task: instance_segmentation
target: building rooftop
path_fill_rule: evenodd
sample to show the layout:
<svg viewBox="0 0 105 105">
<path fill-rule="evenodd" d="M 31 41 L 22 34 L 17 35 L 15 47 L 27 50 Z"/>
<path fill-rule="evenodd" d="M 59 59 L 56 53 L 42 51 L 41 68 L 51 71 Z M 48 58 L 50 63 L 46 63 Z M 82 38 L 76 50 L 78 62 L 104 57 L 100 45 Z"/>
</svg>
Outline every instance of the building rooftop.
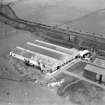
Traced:
<svg viewBox="0 0 105 105">
<path fill-rule="evenodd" d="M 16 47 L 13 52 L 14 53 L 18 55 L 20 55 L 26 58 L 33 60 L 37 60 L 44 64 L 52 67 L 53 66 L 58 63 L 59 63 L 59 61 L 55 59 L 50 58 L 44 55 L 39 54 L 29 50 L 25 49 L 21 47 Z"/>
<path fill-rule="evenodd" d="M 48 56 L 49 57 L 59 60 L 62 60 L 64 57 L 64 55 L 60 54 L 60 53 L 49 50 L 45 48 L 40 47 L 40 46 L 28 44 L 27 44 L 21 47 L 23 47 L 24 48 L 37 53 Z"/>
<path fill-rule="evenodd" d="M 17 46 L 15 50 L 14 49 L 13 53 L 18 55 L 18 56 L 20 55 L 24 58 L 22 59 L 27 58 L 28 58 L 32 61 L 33 59 L 33 63 L 35 61 L 41 62 L 39 63 L 49 66 L 53 68 L 58 67 L 56 66 L 61 65 L 68 61 L 68 60 L 72 60 L 75 56 L 76 55 L 77 55 L 79 51 L 74 48 L 70 49 L 56 45 L 49 43 L 37 40 L 34 42 L 28 42 L 23 45 L 20 46 L 22 47 L 18 46 Z"/>
<path fill-rule="evenodd" d="M 101 67 L 105 68 L 105 60 L 103 59 L 96 58 L 93 63 L 96 65 L 99 65 L 97 66 Z"/>
<path fill-rule="evenodd" d="M 78 52 L 78 50 L 74 48 L 69 49 L 61 46 L 50 43 L 44 41 L 38 40 L 36 40 L 32 43 L 38 44 L 38 45 L 46 47 L 52 49 L 62 52 L 68 55 L 72 55 Z"/>
<path fill-rule="evenodd" d="M 85 67 L 85 71 L 86 70 L 96 73 L 105 75 L 105 69 L 101 67 L 89 64 L 88 63 Z"/>
</svg>

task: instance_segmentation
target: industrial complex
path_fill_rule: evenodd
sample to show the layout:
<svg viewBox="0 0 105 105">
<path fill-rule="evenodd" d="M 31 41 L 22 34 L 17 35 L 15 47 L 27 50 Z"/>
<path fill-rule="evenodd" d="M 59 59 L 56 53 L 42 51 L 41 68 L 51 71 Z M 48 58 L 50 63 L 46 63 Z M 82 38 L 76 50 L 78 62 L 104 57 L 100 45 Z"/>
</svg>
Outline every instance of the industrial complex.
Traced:
<svg viewBox="0 0 105 105">
<path fill-rule="evenodd" d="M 78 9 L 75 10 L 75 7 L 73 10 L 74 19 L 72 19 L 72 14 L 67 20 L 65 12 L 63 15 L 62 10 L 69 12 L 67 6 L 67 10 L 59 1 L 56 6 L 54 2 L 54 6 L 45 3 L 45 6 L 37 2 L 39 6 L 37 6 L 36 2 L 34 6 L 32 1 L 32 3 L 25 3 L 29 8 L 29 9 L 23 8 L 20 14 L 20 9 L 15 9 L 18 7 L 16 3 L 2 4 L 3 0 L 2 0 L 0 6 L 0 11 L 1 35 L 0 37 L 1 41 L 1 45 L 0 49 L 1 53 L 0 62 L 1 68 L 0 72 L 1 88 L 1 103 L 5 104 L 4 101 L 6 98 L 6 104 L 37 104 L 35 105 L 43 104 L 41 105 L 58 104 L 58 101 L 60 105 L 69 104 L 68 102 L 66 103 L 67 100 L 71 101 L 70 104 L 75 103 L 73 104 L 89 105 L 93 104 L 96 105 L 105 104 L 105 59 L 105 35 L 103 22 L 105 14 L 105 9 L 98 10 L 89 12 L 89 14 L 83 11 L 79 11 L 80 13 L 78 15 Z M 30 12 L 28 17 L 24 17 L 27 12 Z M 75 16 L 75 11 L 77 11 L 77 19 Z M 32 4 L 35 8 L 30 8 Z M 22 5 L 22 3 L 18 3 L 18 5 Z M 24 9 L 27 11 L 23 13 Z M 59 97 L 64 97 L 64 101 L 62 98 Z M 72 12 L 71 6 L 70 8 Z M 30 15 L 34 12 L 34 14 Z M 60 13 L 61 15 L 57 14 Z"/>
<path fill-rule="evenodd" d="M 18 46 L 12 51 L 11 50 L 10 54 L 14 60 L 15 59 L 23 61 L 26 66 L 30 66 L 34 68 L 37 68 L 41 73 L 45 75 L 45 77 L 48 76 L 48 78 L 52 77 L 56 78 L 55 77 L 61 73 L 64 73 L 68 75 L 72 76 L 81 80 L 83 80 L 101 87 L 104 88 L 103 86 L 105 79 L 104 72 L 105 66 L 103 62 L 105 61 L 104 59 L 102 62 L 102 59 L 96 58 L 93 61 L 92 59 L 93 55 L 91 51 L 84 49 L 86 50 L 79 50 L 75 48 L 67 48 L 57 45 L 47 42 L 40 40 L 36 40 L 32 42 L 26 42 L 24 45 Z M 81 70 L 78 68 L 77 68 L 74 70 L 69 70 L 67 69 L 72 69 L 72 66 L 76 66 L 75 65 L 80 62 L 85 62 L 85 65 L 83 69 Z M 59 84 L 59 82 L 55 82 L 58 84 Z"/>
<path fill-rule="evenodd" d="M 3 10 L 9 10 L 10 13 L 14 15 L 10 16 L 6 16 L 5 12 L 1 9 L 1 15 L 3 18 L 1 19 L 3 23 L 10 25 L 15 28 L 31 32 L 35 32 L 37 37 L 42 37 L 41 39 L 45 40 L 47 41 L 37 40 L 36 40 L 32 42 L 26 42 L 24 45 L 18 46 L 11 51 L 10 54 L 11 58 L 22 61 L 27 66 L 34 67 L 32 68 L 37 68 L 41 73 L 50 77 L 51 76 L 55 77 L 56 76 L 60 73 L 62 72 L 68 75 L 80 79 L 78 80 L 83 80 L 92 84 L 94 84 L 105 89 L 105 86 L 103 87 L 105 84 L 105 67 L 103 63 L 104 62 L 105 62 L 104 56 L 105 58 L 105 41 L 103 38 L 96 35 L 93 35 L 89 33 L 84 33 L 71 30 L 68 31 L 64 29 L 58 28 L 35 22 L 31 22 L 26 20 L 23 20 L 19 18 L 15 16 L 15 14 L 9 6 L 4 6 Z M 84 65 L 84 64 L 79 68 L 75 68 L 76 66 L 74 65 L 78 64 L 80 62 L 85 63 L 84 67 L 82 68 L 81 67 Z M 102 57 L 100 59 L 96 58 L 98 57 Z M 72 66 L 75 66 L 74 69 L 73 70 Z M 64 47 L 60 46 L 63 45 Z M 38 35 L 36 34 L 39 33 Z M 43 35 L 41 34 L 44 33 Z M 68 47 L 70 48 L 65 48 Z"/>
<path fill-rule="evenodd" d="M 51 73 L 64 66 L 68 63 L 75 59 L 79 57 L 79 55 L 82 56 L 85 54 L 88 54 L 89 52 L 88 50 L 82 51 L 76 50 L 78 49 L 72 48 L 70 49 L 66 48 L 56 45 L 42 41 L 38 40 L 37 40 L 33 42 L 28 42 L 24 45 L 20 47 L 21 46 L 18 46 L 11 52 L 10 53 L 11 56 L 20 60 L 24 61 L 25 63 L 31 65 L 29 66 L 33 66 L 40 67 L 40 70 L 46 73 Z"/>
</svg>

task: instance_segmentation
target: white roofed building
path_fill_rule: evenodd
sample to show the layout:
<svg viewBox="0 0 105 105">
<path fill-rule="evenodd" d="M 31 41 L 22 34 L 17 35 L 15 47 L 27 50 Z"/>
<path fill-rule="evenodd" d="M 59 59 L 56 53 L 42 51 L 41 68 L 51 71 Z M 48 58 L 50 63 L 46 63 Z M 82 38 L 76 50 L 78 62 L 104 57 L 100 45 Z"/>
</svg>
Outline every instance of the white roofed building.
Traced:
<svg viewBox="0 0 105 105">
<path fill-rule="evenodd" d="M 11 53 L 10 51 L 10 55 L 11 55 L 15 58 L 19 59 L 25 62 L 25 63 L 29 63 L 29 64 L 34 66 L 38 66 L 42 69 L 41 70 L 52 72 L 58 69 L 59 69 L 59 67 L 63 66 L 67 63 L 65 62 L 69 62 L 72 61 L 75 57 L 80 51 L 76 50 L 78 49 L 72 48 L 70 49 L 60 46 L 46 42 L 38 40 L 33 41 L 35 42 L 27 42 L 26 44 L 19 46 L 17 46 Z"/>
</svg>

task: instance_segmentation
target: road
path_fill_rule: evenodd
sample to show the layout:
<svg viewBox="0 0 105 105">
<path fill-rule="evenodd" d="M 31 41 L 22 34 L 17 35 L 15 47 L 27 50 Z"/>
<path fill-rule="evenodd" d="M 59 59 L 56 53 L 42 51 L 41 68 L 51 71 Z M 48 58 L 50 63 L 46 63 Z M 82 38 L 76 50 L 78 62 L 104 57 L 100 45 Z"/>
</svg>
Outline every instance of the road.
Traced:
<svg viewBox="0 0 105 105">
<path fill-rule="evenodd" d="M 50 75 L 54 76 L 58 76 L 57 75 L 63 72 L 69 68 L 70 68 L 77 63 L 80 62 L 80 59 L 76 60 L 78 59 L 74 60 L 62 67 L 58 70 L 57 70 Z"/>
<path fill-rule="evenodd" d="M 80 70 L 77 68 L 74 70 L 72 70 L 72 66 L 74 66 L 81 61 L 80 59 L 76 60 L 78 59 L 74 60 L 69 63 L 57 71 L 53 72 L 55 73 L 50 74 L 55 77 L 60 74 L 63 73 L 76 78 L 80 80 L 82 80 L 89 83 L 99 87 L 105 89 L 105 86 L 103 85 L 101 85 L 88 79 L 84 77 L 83 76 L 83 70 L 84 69 Z M 90 64 L 94 65 L 95 64 L 89 63 Z M 68 69 L 71 69 L 71 71 L 69 70 L 68 72 Z"/>
</svg>

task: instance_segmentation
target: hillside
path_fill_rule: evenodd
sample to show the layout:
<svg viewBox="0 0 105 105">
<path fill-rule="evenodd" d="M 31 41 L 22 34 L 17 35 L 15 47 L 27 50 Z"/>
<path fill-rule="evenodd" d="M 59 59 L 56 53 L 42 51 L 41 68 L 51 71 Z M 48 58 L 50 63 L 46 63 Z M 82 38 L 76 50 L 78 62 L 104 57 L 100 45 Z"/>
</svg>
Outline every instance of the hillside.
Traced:
<svg viewBox="0 0 105 105">
<path fill-rule="evenodd" d="M 40 22 L 48 25 L 52 25 L 61 24 L 65 22 L 65 21 L 69 21 L 90 13 L 91 12 L 101 9 L 105 7 L 105 1 L 103 0 L 98 1 L 100 0 L 65 0 L 67 1 L 63 0 L 23 0 L 23 1 L 15 3 L 15 5 L 13 5 L 13 8 L 18 16 L 21 18 L 28 20 L 30 20 L 36 22 Z"/>
<path fill-rule="evenodd" d="M 105 33 L 105 9 L 102 9 L 102 10 L 95 12 L 89 15 L 87 15 L 79 19 L 72 21 L 72 23 L 68 23 L 64 25 L 59 26 L 62 28 L 70 27 L 69 28 L 77 31 L 81 31 L 89 33 L 96 33 L 98 35 L 99 34 L 100 35 L 104 35 Z"/>
</svg>

